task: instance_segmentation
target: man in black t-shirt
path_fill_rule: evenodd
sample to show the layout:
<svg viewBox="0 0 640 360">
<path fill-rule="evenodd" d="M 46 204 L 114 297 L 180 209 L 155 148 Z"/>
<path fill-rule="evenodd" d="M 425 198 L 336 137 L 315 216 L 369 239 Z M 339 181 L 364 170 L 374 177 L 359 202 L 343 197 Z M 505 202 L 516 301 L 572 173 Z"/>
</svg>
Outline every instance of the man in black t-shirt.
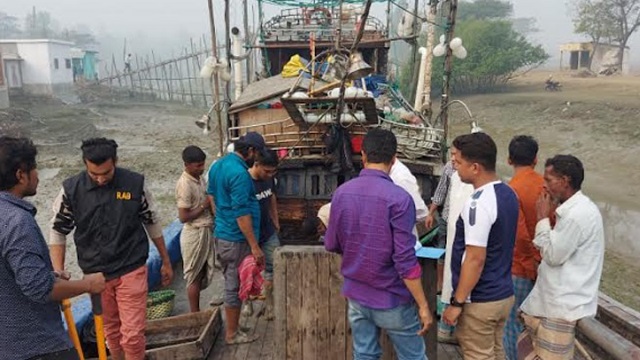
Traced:
<svg viewBox="0 0 640 360">
<path fill-rule="evenodd" d="M 249 172 L 254 182 L 256 197 L 259 202 L 260 208 L 260 234 L 259 243 L 265 255 L 264 287 L 263 290 L 266 300 L 265 312 L 264 315 L 267 320 L 273 320 L 273 251 L 280 245 L 278 234 L 280 227 L 278 216 L 276 197 L 275 193 L 276 187 L 274 176 L 277 170 L 278 162 L 278 158 L 276 152 L 265 148 L 258 152 L 254 163 Z"/>
</svg>

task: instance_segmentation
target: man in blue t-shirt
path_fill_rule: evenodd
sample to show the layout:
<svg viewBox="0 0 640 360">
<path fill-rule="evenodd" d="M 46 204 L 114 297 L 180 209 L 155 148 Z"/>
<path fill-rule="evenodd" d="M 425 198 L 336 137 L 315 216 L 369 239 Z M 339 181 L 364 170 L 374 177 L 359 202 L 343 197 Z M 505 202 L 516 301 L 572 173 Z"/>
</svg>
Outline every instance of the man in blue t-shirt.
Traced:
<svg viewBox="0 0 640 360">
<path fill-rule="evenodd" d="M 502 342 L 504 326 L 514 301 L 514 296 L 511 269 L 518 219 L 519 207 L 517 196 L 511 188 L 499 180 L 495 172 L 497 149 L 494 141 L 486 133 L 474 133 L 457 137 L 453 142 L 453 146 L 459 150 L 455 160 L 458 173 L 462 182 L 473 185 L 474 192 L 465 205 L 457 221 L 454 240 L 451 263 L 453 294 L 449 306 L 443 314 L 444 322 L 450 325 L 456 325 L 456 335 L 464 354 L 464 359 L 504 359 L 505 355 Z"/>
<path fill-rule="evenodd" d="M 218 254 L 225 280 L 225 289 L 224 300 L 226 321 L 225 338 L 227 344 L 237 344 L 251 342 L 257 339 L 256 335 L 250 335 L 238 329 L 241 305 L 239 294 L 240 283 L 239 276 L 239 265 L 246 256 L 252 254 L 258 264 L 262 264 L 264 260 L 264 255 L 258 243 L 260 222 L 260 210 L 255 195 L 253 182 L 248 172 L 248 168 L 252 165 L 256 155 L 265 145 L 264 140 L 260 134 L 254 132 L 250 132 L 235 141 L 234 152 L 229 154 L 218 160 L 209 172 L 209 183 L 206 191 L 214 200 L 216 214 L 214 235 L 218 245 Z"/>
<path fill-rule="evenodd" d="M 280 227 L 278 216 L 276 195 L 276 183 L 274 177 L 277 170 L 278 162 L 278 157 L 275 151 L 267 149 L 263 149 L 256 154 L 254 165 L 248 170 L 253 180 L 255 189 L 255 194 L 260 206 L 260 231 L 259 244 L 265 256 L 265 264 L 263 292 L 265 296 L 265 302 L 264 315 L 267 320 L 273 320 L 273 254 L 275 250 L 280 244 L 278 234 Z"/>
</svg>

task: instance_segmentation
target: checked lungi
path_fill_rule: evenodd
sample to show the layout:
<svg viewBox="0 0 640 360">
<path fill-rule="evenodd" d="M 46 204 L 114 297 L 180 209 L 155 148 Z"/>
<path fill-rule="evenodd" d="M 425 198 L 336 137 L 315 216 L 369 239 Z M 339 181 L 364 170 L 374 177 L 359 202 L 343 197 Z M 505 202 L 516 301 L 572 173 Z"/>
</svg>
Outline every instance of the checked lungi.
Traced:
<svg viewBox="0 0 640 360">
<path fill-rule="evenodd" d="M 576 322 L 558 319 L 542 318 L 530 316 L 521 312 L 521 318 L 524 323 L 525 330 L 518 339 L 518 360 L 569 360 L 573 358 L 575 343 L 575 332 Z"/>
</svg>

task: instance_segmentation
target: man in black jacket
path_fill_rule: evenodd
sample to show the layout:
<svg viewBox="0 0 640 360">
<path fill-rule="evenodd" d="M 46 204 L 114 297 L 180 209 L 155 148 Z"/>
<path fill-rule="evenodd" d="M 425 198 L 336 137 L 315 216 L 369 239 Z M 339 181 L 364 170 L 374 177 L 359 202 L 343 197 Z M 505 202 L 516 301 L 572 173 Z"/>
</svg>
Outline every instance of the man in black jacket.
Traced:
<svg viewBox="0 0 640 360">
<path fill-rule="evenodd" d="M 149 250 L 148 235 L 152 239 L 162 258 L 161 276 L 163 287 L 170 284 L 173 274 L 161 227 L 156 217 L 151 195 L 146 188 L 143 175 L 116 166 L 117 158 L 116 141 L 103 138 L 95 138 L 84 141 L 81 146 L 86 170 L 64 181 L 62 189 L 54 203 L 54 216 L 49 238 L 50 255 L 55 270 L 60 271 L 64 269 L 66 235 L 75 229 L 74 235 L 79 265 L 84 273 L 103 272 L 107 281 L 102 298 L 104 317 L 104 328 L 108 346 L 113 359 L 144 359 L 147 287 L 147 273 L 146 262 Z"/>
</svg>

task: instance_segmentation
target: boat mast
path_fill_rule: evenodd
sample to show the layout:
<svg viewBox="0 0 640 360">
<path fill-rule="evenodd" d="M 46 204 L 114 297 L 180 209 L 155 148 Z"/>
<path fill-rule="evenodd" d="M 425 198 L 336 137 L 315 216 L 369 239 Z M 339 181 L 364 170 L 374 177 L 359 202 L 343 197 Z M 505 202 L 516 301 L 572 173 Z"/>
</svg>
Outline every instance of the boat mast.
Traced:
<svg viewBox="0 0 640 360">
<path fill-rule="evenodd" d="M 444 141 L 446 145 L 449 131 L 448 116 L 448 108 L 450 92 L 450 80 L 452 71 L 453 59 L 453 54 L 450 47 L 446 45 L 446 54 L 444 68 L 444 77 L 441 103 L 440 105 L 441 117 L 444 133 Z M 456 17 L 458 0 L 448 0 L 449 4 L 449 12 L 445 29 L 445 44 L 449 44 L 453 36 L 455 28 L 455 19 Z"/>
<path fill-rule="evenodd" d="M 213 75 L 213 83 L 214 81 L 212 96 L 213 94 L 213 106 L 215 110 L 217 118 L 218 126 L 218 136 L 219 150 L 221 155 L 225 154 L 224 153 L 224 147 L 223 142 L 224 140 L 222 122 L 222 110 L 219 91 L 220 90 L 219 77 L 216 71 Z M 212 0 L 208 0 L 209 19 L 210 23 L 211 36 L 212 56 L 217 60 L 217 48 L 216 31 L 214 19 L 213 7 Z"/>
</svg>

